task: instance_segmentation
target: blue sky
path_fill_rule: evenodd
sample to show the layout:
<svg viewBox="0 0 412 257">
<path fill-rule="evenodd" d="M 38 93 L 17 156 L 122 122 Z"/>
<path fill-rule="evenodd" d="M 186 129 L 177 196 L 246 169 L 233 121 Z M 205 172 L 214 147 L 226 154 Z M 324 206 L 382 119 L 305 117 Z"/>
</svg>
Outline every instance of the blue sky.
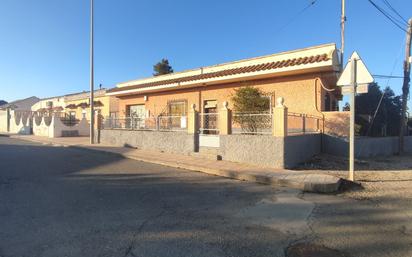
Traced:
<svg viewBox="0 0 412 257">
<path fill-rule="evenodd" d="M 175 71 L 210 65 L 326 43 L 335 42 L 340 45 L 340 0 L 319 0 L 302 14 L 296 15 L 312 1 L 306 0 L 211 0 L 205 1 L 171 0 L 95 0 L 95 85 L 102 83 L 104 87 L 114 87 L 116 83 L 152 75 L 152 65 L 164 57 L 169 59 Z M 60 95 L 89 89 L 89 0 L 0 0 L 0 98 L 9 101 L 34 95 L 41 97 Z M 390 74 L 396 60 L 398 60 L 393 75 L 401 75 L 404 55 L 405 33 L 394 26 L 365 0 L 347 0 L 346 60 L 352 51 L 357 50 L 373 74 Z M 412 0 L 388 0 L 406 18 L 412 16 Z M 399 94 L 402 81 L 394 78 L 388 84 Z M 386 86 L 387 80 L 378 80 L 382 86 Z M 373 0 L 382 5 L 382 0 Z"/>
</svg>

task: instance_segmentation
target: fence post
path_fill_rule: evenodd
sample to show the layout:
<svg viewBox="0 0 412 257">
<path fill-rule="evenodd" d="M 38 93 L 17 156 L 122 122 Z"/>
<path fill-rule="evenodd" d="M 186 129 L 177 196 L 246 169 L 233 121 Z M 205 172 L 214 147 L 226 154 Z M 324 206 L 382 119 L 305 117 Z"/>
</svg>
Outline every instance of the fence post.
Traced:
<svg viewBox="0 0 412 257">
<path fill-rule="evenodd" d="M 191 134 L 196 134 L 198 130 L 198 114 L 195 108 L 196 108 L 196 105 L 194 104 L 192 104 L 189 110 L 188 117 L 188 133 Z"/>
<path fill-rule="evenodd" d="M 276 106 L 273 109 L 273 115 L 272 124 L 273 136 L 280 137 L 286 137 L 287 135 L 288 125 L 287 127 L 288 110 L 286 106 L 284 104 L 284 99 L 280 96 L 277 100 Z"/>
<path fill-rule="evenodd" d="M 222 135 L 226 135 L 231 134 L 231 118 L 230 111 L 228 108 L 228 102 L 224 100 L 222 109 L 219 110 L 218 118 L 219 134 Z"/>
</svg>

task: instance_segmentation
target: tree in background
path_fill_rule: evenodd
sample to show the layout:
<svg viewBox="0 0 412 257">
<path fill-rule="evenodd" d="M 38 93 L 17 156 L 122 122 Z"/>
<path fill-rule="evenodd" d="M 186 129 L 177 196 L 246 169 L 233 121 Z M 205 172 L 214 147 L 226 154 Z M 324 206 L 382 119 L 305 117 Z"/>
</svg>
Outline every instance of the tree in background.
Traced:
<svg viewBox="0 0 412 257">
<path fill-rule="evenodd" d="M 356 123 L 360 127 L 358 134 L 362 136 L 398 136 L 401 116 L 401 97 L 394 94 L 393 90 L 388 87 L 381 91 L 379 84 L 375 83 L 369 86 L 369 92 L 366 94 L 361 94 L 356 96 L 356 115 L 355 119 Z M 372 123 L 373 116 L 381 98 L 383 93 L 384 95 L 382 101 L 376 116 Z"/>
<path fill-rule="evenodd" d="M 7 104 L 7 102 L 3 100 L 0 100 L 0 106 L 5 105 L 3 104 Z"/>
<path fill-rule="evenodd" d="M 343 111 L 350 111 L 350 105 L 347 101 L 344 106 L 342 108 Z"/>
<path fill-rule="evenodd" d="M 153 66 L 154 73 L 152 74 L 155 76 L 157 76 L 172 73 L 174 72 L 173 69 L 169 63 L 168 59 L 163 58 L 162 60 Z"/>
<path fill-rule="evenodd" d="M 240 125 L 243 132 L 250 133 L 255 133 L 260 129 L 267 128 L 268 124 L 267 117 L 264 115 L 249 115 L 254 114 L 268 113 L 270 110 L 270 100 L 259 88 L 249 87 L 243 87 L 235 90 L 233 95 L 231 99 L 233 103 L 233 111 L 238 114 L 233 116 L 234 121 Z"/>
</svg>

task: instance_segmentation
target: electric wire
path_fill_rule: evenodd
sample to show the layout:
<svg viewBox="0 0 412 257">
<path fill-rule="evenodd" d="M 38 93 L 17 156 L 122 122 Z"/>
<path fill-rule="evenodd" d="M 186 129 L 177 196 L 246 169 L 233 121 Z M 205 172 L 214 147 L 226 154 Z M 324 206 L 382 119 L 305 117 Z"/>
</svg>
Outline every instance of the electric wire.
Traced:
<svg viewBox="0 0 412 257">
<path fill-rule="evenodd" d="M 369 3 L 373 6 L 382 14 L 389 20 L 397 27 L 406 33 L 407 33 L 406 29 L 403 28 L 402 25 L 407 25 L 402 23 L 404 22 L 402 22 L 395 18 L 374 2 L 372 0 L 368 0 Z"/>
<path fill-rule="evenodd" d="M 408 22 L 394 7 L 390 4 L 388 0 L 383 0 L 383 1 L 387 7 L 393 11 L 398 17 L 406 23 L 408 23 Z"/>
<path fill-rule="evenodd" d="M 370 132 L 373 125 L 375 119 L 382 103 L 383 99 L 385 95 L 385 90 L 383 90 L 382 95 L 380 99 L 376 108 L 370 124 L 367 131 L 366 136 L 368 136 Z M 387 76 L 386 86 L 385 88 L 389 86 L 389 83 L 392 78 L 397 76 L 392 76 L 393 73 L 399 61 L 400 57 L 402 51 L 400 51 L 399 52 L 397 58 L 396 58 L 392 68 L 391 72 L 389 76 Z M 401 50 L 401 48 L 399 49 Z"/>
<path fill-rule="evenodd" d="M 315 5 L 315 3 L 319 0 L 312 0 L 311 2 L 300 11 L 290 19 L 282 26 L 277 29 L 276 33 L 278 33 L 283 30 L 291 24 L 305 12 L 311 7 Z"/>
</svg>

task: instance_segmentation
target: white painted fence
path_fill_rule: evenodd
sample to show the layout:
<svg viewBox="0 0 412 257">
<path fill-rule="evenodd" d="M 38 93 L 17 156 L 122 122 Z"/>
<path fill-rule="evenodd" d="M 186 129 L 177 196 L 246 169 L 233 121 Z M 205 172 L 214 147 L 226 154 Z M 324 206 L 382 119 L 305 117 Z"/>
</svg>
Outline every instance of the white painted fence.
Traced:
<svg viewBox="0 0 412 257">
<path fill-rule="evenodd" d="M 9 132 L 9 115 L 8 110 L 0 110 L 0 132 Z"/>
<path fill-rule="evenodd" d="M 84 117 L 78 124 L 71 126 L 67 126 L 63 123 L 58 115 L 54 115 L 50 117 L 48 116 L 43 116 L 45 117 L 34 115 L 33 120 L 33 134 L 39 136 L 43 136 L 52 138 L 61 137 L 66 133 L 71 132 L 76 132 L 75 135 L 82 136 L 89 136 L 90 130 L 89 123 Z"/>
<path fill-rule="evenodd" d="M 20 134 L 25 135 L 31 134 L 32 124 L 32 117 L 31 112 L 27 112 L 25 111 L 23 112 L 19 111 L 11 111 L 10 114 L 10 127 L 9 132 L 12 133 Z"/>
</svg>

